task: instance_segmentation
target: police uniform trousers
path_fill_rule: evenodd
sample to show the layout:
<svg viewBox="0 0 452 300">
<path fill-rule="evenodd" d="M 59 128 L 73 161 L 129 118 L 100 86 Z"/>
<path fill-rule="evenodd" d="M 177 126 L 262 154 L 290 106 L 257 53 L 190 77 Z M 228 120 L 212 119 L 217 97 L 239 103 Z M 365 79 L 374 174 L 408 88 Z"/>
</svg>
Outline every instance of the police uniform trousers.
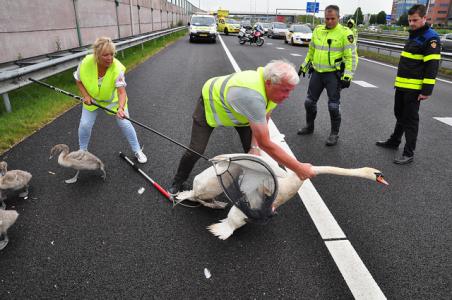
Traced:
<svg viewBox="0 0 452 300">
<path fill-rule="evenodd" d="M 405 134 L 406 143 L 404 148 L 403 155 L 409 157 L 413 156 L 416 145 L 419 123 L 419 113 L 420 102 L 418 98 L 420 91 L 412 90 L 407 91 L 396 89 L 395 95 L 394 112 L 396 119 L 396 123 L 394 131 L 390 139 L 395 145 L 399 145 L 403 134 Z"/>
<path fill-rule="evenodd" d="M 331 124 L 331 134 L 338 134 L 341 121 L 340 106 L 340 84 L 337 72 L 326 72 L 322 73 L 314 71 L 313 72 L 310 79 L 307 95 L 307 99 L 305 101 L 306 116 L 307 126 L 313 128 L 315 119 L 317 114 L 317 102 L 323 90 L 326 89 L 328 98 L 328 109 L 330 114 Z"/>
<path fill-rule="evenodd" d="M 193 120 L 192 126 L 191 137 L 189 148 L 201 154 L 203 154 L 207 146 L 209 139 L 214 128 L 208 125 L 205 114 L 204 103 L 202 96 L 201 96 L 195 108 L 195 110 L 192 116 Z M 184 182 L 189 176 L 195 164 L 200 157 L 187 149 L 180 161 L 176 174 L 174 178 L 174 182 Z M 234 127 L 239 134 L 243 149 L 245 153 L 249 152 L 251 146 L 252 132 L 250 126 L 244 126 L 242 127 Z"/>
</svg>

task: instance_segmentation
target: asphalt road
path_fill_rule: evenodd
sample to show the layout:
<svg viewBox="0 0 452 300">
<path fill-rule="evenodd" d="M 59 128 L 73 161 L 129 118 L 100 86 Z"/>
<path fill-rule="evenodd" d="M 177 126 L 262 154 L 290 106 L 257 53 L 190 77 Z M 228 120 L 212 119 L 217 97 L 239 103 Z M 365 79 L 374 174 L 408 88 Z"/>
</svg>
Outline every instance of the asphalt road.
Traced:
<svg viewBox="0 0 452 300">
<path fill-rule="evenodd" d="M 102 298 L 213 299 L 352 299 L 353 295 L 302 202 L 296 197 L 278 210 L 279 214 L 267 226 L 248 225 L 235 232 L 228 240 L 222 241 L 211 235 L 205 227 L 225 217 L 227 212 L 173 206 L 117 156 L 119 151 L 132 154 L 113 119 L 101 113 L 92 134 L 90 150 L 105 162 L 108 180 L 103 181 L 97 172 L 85 172 L 75 185 L 66 185 L 63 181 L 75 173 L 58 166 L 56 161 L 48 160 L 49 149 L 56 143 L 66 143 L 74 150 L 77 146 L 77 131 L 81 108 L 77 106 L 0 157 L 9 163 L 10 168 L 27 170 L 33 174 L 30 197 L 26 200 L 15 198 L 7 200 L 8 209 L 16 209 L 20 214 L 18 221 L 9 231 L 10 243 L 0 254 L 0 299 L 49 298 L 98 299 Z M 377 88 L 366 88 L 355 83 L 342 93 L 342 124 L 339 143 L 336 147 L 325 147 L 324 142 L 330 130 L 326 94 L 322 95 L 314 135 L 306 137 L 297 136 L 295 131 L 304 124 L 304 103 L 308 79 L 303 79 L 290 98 L 275 111 L 272 118 L 298 159 L 314 164 L 348 167 L 372 166 L 383 171 L 390 186 L 384 187 L 369 181 L 346 177 L 319 176 L 311 181 L 384 295 L 390 299 L 451 299 L 451 234 L 452 162 L 450 158 L 452 128 L 432 117 L 452 117 L 452 107 L 450 103 L 451 83 L 437 82 L 433 97 L 421 105 L 419 138 L 414 164 L 399 167 L 391 162 L 396 152 L 375 147 L 375 141 L 389 136 L 394 125 L 392 84 L 397 70 L 361 59 L 355 79 L 372 84 Z M 203 84 L 210 77 L 233 73 L 233 68 L 220 44 L 189 43 L 185 37 L 127 74 L 130 116 L 185 144 L 189 143 L 191 115 Z M 299 66 L 308 48 L 285 45 L 282 40 L 267 40 L 263 47 L 239 45 L 235 36 L 221 36 L 242 70 L 258 68 L 273 59 L 284 58 Z M 136 130 L 150 161 L 142 169 L 163 186 L 169 185 L 184 149 L 140 128 Z M 209 158 L 222 153 L 241 152 L 241 145 L 234 129 L 219 129 L 214 132 L 206 153 Z M 208 162 L 199 161 L 191 177 L 208 167 Z M 204 267 L 211 271 L 212 277 L 208 280 L 204 275 Z M 147 187 L 142 196 L 137 192 L 140 187 Z"/>
</svg>

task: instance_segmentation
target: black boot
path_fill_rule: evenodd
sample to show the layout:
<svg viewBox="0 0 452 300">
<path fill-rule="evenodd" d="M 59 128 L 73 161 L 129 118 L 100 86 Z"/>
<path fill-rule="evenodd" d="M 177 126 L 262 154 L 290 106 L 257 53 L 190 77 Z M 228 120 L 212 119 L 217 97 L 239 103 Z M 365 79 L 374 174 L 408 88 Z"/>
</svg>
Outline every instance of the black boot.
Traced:
<svg viewBox="0 0 452 300">
<path fill-rule="evenodd" d="M 168 193 L 172 194 L 170 195 L 175 195 L 182 191 L 183 189 L 184 182 L 185 181 L 181 180 L 174 179 L 169 189 L 168 188 Z"/>
<path fill-rule="evenodd" d="M 312 134 L 314 130 L 314 122 L 316 117 L 317 111 L 315 111 L 311 108 L 307 108 L 306 106 L 306 126 L 301 129 L 298 130 L 297 134 L 300 135 L 305 135 Z"/>
<path fill-rule="evenodd" d="M 331 127 L 331 131 L 329 136 L 326 141 L 326 145 L 329 146 L 333 146 L 337 144 L 339 136 L 339 132 L 341 121 L 341 115 L 339 110 L 330 110 Z"/>
</svg>

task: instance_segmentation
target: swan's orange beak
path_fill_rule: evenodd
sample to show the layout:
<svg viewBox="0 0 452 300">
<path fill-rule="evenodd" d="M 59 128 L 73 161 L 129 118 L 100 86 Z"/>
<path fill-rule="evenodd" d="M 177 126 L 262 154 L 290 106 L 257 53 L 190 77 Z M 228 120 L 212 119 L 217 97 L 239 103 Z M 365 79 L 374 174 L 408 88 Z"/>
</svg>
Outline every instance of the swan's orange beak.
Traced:
<svg viewBox="0 0 452 300">
<path fill-rule="evenodd" d="M 387 181 L 384 179 L 383 175 L 379 174 L 381 175 L 378 175 L 376 181 L 382 184 L 389 185 Z"/>
</svg>

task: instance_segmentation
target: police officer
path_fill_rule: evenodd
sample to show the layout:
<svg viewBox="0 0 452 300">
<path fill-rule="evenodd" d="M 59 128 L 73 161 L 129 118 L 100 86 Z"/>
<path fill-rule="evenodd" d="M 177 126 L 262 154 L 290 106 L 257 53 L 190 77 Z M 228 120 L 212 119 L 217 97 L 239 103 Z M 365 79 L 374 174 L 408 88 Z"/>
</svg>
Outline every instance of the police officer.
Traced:
<svg viewBox="0 0 452 300">
<path fill-rule="evenodd" d="M 355 21 L 353 19 L 349 19 L 347 22 L 347 26 L 352 32 L 354 37 L 355 43 L 356 44 L 358 38 L 358 34 L 357 29 L 355 23 Z"/>
<path fill-rule="evenodd" d="M 400 56 L 397 75 L 395 81 L 395 95 L 394 112 L 396 119 L 396 124 L 393 132 L 388 140 L 375 142 L 377 146 L 393 149 L 397 149 L 401 141 L 403 134 L 405 134 L 406 143 L 402 155 L 392 161 L 397 164 L 407 164 L 413 162 L 418 131 L 419 121 L 419 110 L 420 102 L 428 99 L 432 93 L 440 61 L 440 39 L 437 33 L 426 24 L 426 7 L 423 5 L 414 5 L 408 12 L 408 20 L 410 28 L 409 33 L 409 37 Z"/>
<path fill-rule="evenodd" d="M 305 76 L 306 73 L 312 71 L 305 103 L 306 115 L 306 126 L 298 131 L 299 135 L 311 134 L 314 129 L 314 123 L 317 113 L 317 102 L 324 88 L 326 90 L 329 97 L 328 106 L 331 122 L 331 131 L 326 143 L 327 146 L 331 146 L 336 145 L 339 137 L 339 130 L 341 121 L 340 104 L 340 92 L 342 88 L 348 88 L 353 77 L 354 72 L 357 66 L 356 46 L 353 34 L 350 29 L 339 24 L 339 7 L 335 5 L 330 5 L 325 8 L 325 25 L 320 25 L 315 28 L 306 58 L 300 67 L 299 74 Z"/>
</svg>

